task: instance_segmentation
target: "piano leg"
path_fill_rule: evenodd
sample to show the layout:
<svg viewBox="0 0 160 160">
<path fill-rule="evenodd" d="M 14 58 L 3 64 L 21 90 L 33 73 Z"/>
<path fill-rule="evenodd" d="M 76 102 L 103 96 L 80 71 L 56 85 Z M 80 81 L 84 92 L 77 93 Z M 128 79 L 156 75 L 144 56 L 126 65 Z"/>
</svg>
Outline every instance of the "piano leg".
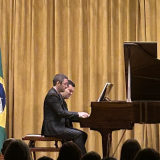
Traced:
<svg viewBox="0 0 160 160">
<path fill-rule="evenodd" d="M 110 152 L 112 137 L 112 130 L 108 129 L 97 129 L 97 131 L 99 131 L 101 133 L 102 139 L 103 155 L 103 157 L 109 156 Z"/>
</svg>

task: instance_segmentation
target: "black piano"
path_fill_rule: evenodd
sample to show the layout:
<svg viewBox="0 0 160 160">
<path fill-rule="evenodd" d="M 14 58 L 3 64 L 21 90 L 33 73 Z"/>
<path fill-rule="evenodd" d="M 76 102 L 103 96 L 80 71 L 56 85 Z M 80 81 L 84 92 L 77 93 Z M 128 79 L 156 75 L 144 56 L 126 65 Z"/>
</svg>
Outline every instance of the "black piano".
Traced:
<svg viewBox="0 0 160 160">
<path fill-rule="evenodd" d="M 160 60 L 157 59 L 157 42 L 124 42 L 124 55 L 125 67 L 126 89 L 126 97 L 127 97 L 126 101 L 109 101 L 91 102 L 91 114 L 88 118 L 80 120 L 80 126 L 89 128 L 93 130 L 99 131 L 102 137 L 103 157 L 109 155 L 109 143 L 111 143 L 112 131 L 123 129 L 133 129 L 135 123 L 148 123 L 152 124 L 156 123 L 160 123 Z"/>
</svg>

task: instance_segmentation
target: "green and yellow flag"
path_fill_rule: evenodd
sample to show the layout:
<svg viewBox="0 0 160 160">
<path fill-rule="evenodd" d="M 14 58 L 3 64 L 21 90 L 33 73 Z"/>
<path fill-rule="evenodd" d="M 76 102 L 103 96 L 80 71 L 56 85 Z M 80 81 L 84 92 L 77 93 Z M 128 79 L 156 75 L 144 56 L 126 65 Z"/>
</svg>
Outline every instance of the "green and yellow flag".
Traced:
<svg viewBox="0 0 160 160">
<path fill-rule="evenodd" d="M 0 51 L 0 152 L 1 154 L 1 149 L 3 145 L 3 143 L 6 139 L 7 138 L 6 135 L 5 124 L 6 126 L 6 100 L 5 89 L 3 75 L 2 65 L 1 54 L 1 48 Z"/>
</svg>

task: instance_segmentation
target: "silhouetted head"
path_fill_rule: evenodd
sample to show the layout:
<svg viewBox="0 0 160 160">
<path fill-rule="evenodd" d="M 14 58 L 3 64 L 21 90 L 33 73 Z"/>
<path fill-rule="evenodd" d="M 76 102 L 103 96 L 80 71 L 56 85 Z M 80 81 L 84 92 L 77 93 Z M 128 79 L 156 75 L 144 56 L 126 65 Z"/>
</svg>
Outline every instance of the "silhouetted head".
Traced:
<svg viewBox="0 0 160 160">
<path fill-rule="evenodd" d="M 106 157 L 105 157 L 101 160 L 117 160 L 117 159 L 113 157 L 108 156 Z"/>
<path fill-rule="evenodd" d="M 147 149 L 143 149 L 138 152 L 135 158 L 135 160 L 160 160 L 160 155 L 156 150 L 149 148 L 145 148 Z"/>
<path fill-rule="evenodd" d="M 82 158 L 81 160 L 100 160 L 101 158 L 101 156 L 96 152 L 93 151 L 86 153 Z"/>
<path fill-rule="evenodd" d="M 43 156 L 38 159 L 39 160 L 54 160 L 50 157 L 46 156 Z"/>
<path fill-rule="evenodd" d="M 134 160 L 135 157 L 138 151 L 141 150 L 141 147 L 138 141 L 134 139 L 129 139 L 127 140 L 126 140 L 122 146 L 121 153 L 121 155 L 120 160 Z"/>
<path fill-rule="evenodd" d="M 3 146 L 1 150 L 1 153 L 4 155 L 6 149 L 13 140 L 16 140 L 14 138 L 10 138 L 6 140 L 5 140 L 3 144 Z"/>
<path fill-rule="evenodd" d="M 77 145 L 75 143 L 71 142 L 65 142 L 60 149 L 58 158 L 56 159 L 59 160 L 80 160 L 82 156 L 81 151 Z"/>
<path fill-rule="evenodd" d="M 31 157 L 30 150 L 27 144 L 21 140 L 17 139 L 15 139 L 15 140 L 11 142 L 9 146 L 7 148 L 4 155 L 4 159 L 7 160 L 31 160 Z"/>
</svg>

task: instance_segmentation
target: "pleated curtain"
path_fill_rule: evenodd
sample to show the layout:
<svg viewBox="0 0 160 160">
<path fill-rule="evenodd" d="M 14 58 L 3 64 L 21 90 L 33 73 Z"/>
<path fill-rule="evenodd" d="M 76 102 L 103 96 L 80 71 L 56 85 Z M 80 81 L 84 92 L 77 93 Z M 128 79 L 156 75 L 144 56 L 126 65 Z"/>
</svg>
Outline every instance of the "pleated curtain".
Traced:
<svg viewBox="0 0 160 160">
<path fill-rule="evenodd" d="M 125 83 L 124 58 L 124 52 L 123 43 L 132 41 L 157 42 L 158 57 L 160 57 L 160 8 L 160 0 L 0 0 L 0 43 L 2 55 L 2 60 L 4 76 L 6 86 L 7 102 L 7 136 L 21 139 L 25 134 L 40 134 L 43 118 L 43 104 L 45 96 L 52 85 L 52 81 L 55 74 L 62 73 L 68 76 L 76 85 L 74 94 L 67 102 L 69 110 L 74 111 L 84 111 L 91 113 L 90 103 L 97 100 L 106 82 L 110 82 L 114 84 L 109 96 L 110 100 L 126 100 Z M 150 147 L 160 151 L 159 132 L 159 124 L 135 124 L 134 129 L 126 132 L 114 156 L 119 160 L 121 147 L 123 143 L 126 139 L 133 138 L 137 139 L 143 148 Z M 86 145 L 87 151 L 97 151 L 102 157 L 102 145 L 101 136 L 97 131 L 93 131 L 88 128 L 80 128 L 79 123 L 75 123 L 74 127 L 84 130 L 88 133 L 88 139 Z M 112 132 L 112 140 L 111 155 L 113 154 L 123 134 L 124 130 L 121 130 Z M 43 155 L 48 155 L 56 159 L 59 153 L 38 153 L 37 158 Z M 53 143 L 44 142 L 36 144 L 40 146 L 53 146 Z"/>
</svg>

